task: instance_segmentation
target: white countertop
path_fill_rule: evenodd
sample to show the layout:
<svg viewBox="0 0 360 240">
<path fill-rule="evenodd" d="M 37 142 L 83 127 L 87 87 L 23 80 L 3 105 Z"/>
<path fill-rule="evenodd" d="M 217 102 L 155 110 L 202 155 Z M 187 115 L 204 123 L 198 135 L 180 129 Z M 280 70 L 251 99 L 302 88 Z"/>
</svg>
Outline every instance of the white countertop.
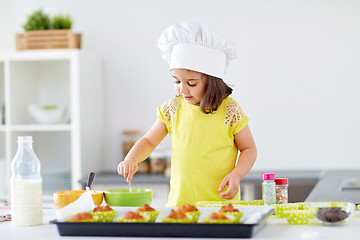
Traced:
<svg viewBox="0 0 360 240">
<path fill-rule="evenodd" d="M 316 239 L 321 240 L 358 239 L 360 235 L 360 212 L 356 211 L 353 215 L 349 222 L 348 222 L 343 225 L 334 227 L 324 226 L 315 222 L 315 220 L 312 220 L 311 224 L 303 225 L 289 225 L 285 219 L 276 218 L 276 217 L 269 219 L 267 225 L 252 238 L 255 239 L 261 239 L 265 240 L 274 239 Z M 69 236 L 63 237 L 59 235 L 56 225 L 48 223 L 55 218 L 54 210 L 48 209 L 44 209 L 44 224 L 39 226 L 25 227 L 16 227 L 11 224 L 11 222 L 4 222 L 0 223 L 0 233 L 1 239 L 12 240 L 34 239 L 39 240 L 57 240 L 55 239 L 75 240 L 84 239 L 84 237 L 75 237 Z M 128 239 L 158 239 L 165 240 L 166 238 L 156 238 L 110 237 L 85 237 L 88 239 L 95 240 L 104 239 L 108 240 L 116 238 L 125 240 Z M 200 238 L 186 238 L 197 240 Z M 181 240 L 185 238 L 177 238 Z M 170 239 L 176 239 L 174 238 L 167 238 Z"/>
</svg>

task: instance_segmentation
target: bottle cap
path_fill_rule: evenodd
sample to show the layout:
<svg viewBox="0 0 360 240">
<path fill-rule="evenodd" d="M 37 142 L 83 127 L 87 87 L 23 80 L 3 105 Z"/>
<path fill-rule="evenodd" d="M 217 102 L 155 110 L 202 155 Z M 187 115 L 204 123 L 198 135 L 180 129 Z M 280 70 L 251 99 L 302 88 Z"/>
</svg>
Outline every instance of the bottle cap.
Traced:
<svg viewBox="0 0 360 240">
<path fill-rule="evenodd" d="M 275 173 L 263 173 L 262 176 L 262 180 L 275 180 L 276 178 Z"/>
<path fill-rule="evenodd" d="M 20 142 L 31 142 L 32 144 L 33 141 L 32 136 L 18 136 L 18 142 L 17 140 L 18 144 Z"/>
<path fill-rule="evenodd" d="M 278 185 L 287 185 L 288 183 L 288 179 L 286 178 L 278 178 L 275 180 L 275 184 Z"/>
</svg>

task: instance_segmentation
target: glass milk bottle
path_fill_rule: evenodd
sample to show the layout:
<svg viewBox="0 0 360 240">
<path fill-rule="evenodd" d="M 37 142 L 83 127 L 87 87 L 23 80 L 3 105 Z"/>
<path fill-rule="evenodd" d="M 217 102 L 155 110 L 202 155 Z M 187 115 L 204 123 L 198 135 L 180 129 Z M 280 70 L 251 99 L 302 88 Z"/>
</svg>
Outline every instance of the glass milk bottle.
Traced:
<svg viewBox="0 0 360 240">
<path fill-rule="evenodd" d="M 262 181 L 263 179 L 262 186 L 262 196 L 264 203 L 264 205 L 271 205 L 276 203 L 276 196 L 275 181 L 276 177 L 274 173 L 263 173 L 262 176 Z"/>
<path fill-rule="evenodd" d="M 10 187 L 11 195 L 11 204 L 12 224 L 16 226 L 29 226 L 42 224 L 42 178 L 40 174 L 40 162 L 34 152 L 32 145 L 33 141 L 31 136 L 19 136 L 17 142 L 19 146 L 11 164 L 11 183 Z"/>
</svg>

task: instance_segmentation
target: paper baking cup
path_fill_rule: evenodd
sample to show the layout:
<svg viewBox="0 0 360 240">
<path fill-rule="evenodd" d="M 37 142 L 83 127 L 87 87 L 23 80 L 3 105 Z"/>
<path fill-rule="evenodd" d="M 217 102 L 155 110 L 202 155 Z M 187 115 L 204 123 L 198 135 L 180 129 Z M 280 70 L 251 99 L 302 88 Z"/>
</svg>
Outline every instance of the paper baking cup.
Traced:
<svg viewBox="0 0 360 240">
<path fill-rule="evenodd" d="M 144 223 L 148 222 L 148 219 L 144 218 L 145 219 L 123 219 L 123 216 L 118 217 L 116 218 L 117 222 L 126 223 Z"/>
<path fill-rule="evenodd" d="M 183 219 L 175 219 L 169 218 L 166 216 L 162 216 L 161 218 L 161 222 L 166 223 L 193 223 L 193 220 L 189 218 Z"/>
<path fill-rule="evenodd" d="M 230 201 L 200 201 L 202 202 L 198 202 L 194 205 L 196 205 L 196 207 L 220 207 L 225 206 L 233 203 Z"/>
<path fill-rule="evenodd" d="M 238 223 L 235 217 L 231 216 L 227 216 L 228 219 L 210 219 L 208 218 L 209 216 L 203 218 L 203 222 L 206 224 L 231 224 Z"/>
<path fill-rule="evenodd" d="M 289 224 L 296 225 L 302 225 L 307 224 L 312 217 L 312 215 L 311 211 L 307 210 L 285 210 L 283 213 L 287 220 Z"/>
<path fill-rule="evenodd" d="M 276 204 L 272 205 L 275 207 L 275 212 L 277 217 L 283 218 L 285 217 L 284 215 L 284 211 L 289 210 L 299 210 L 299 204 L 295 203 L 290 203 L 286 204 Z"/>
<path fill-rule="evenodd" d="M 235 220 L 233 221 L 240 222 L 240 220 L 243 214 L 244 213 L 240 211 L 238 212 L 222 212 L 225 216 L 229 218 L 233 218 Z"/>
<path fill-rule="evenodd" d="M 154 223 L 156 220 L 160 212 L 161 211 L 158 210 L 154 211 L 138 211 L 140 215 L 144 217 L 147 221 L 148 222 Z"/>
<path fill-rule="evenodd" d="M 76 220 L 68 219 L 67 222 L 72 222 L 77 223 L 81 222 L 85 223 L 92 222 L 96 222 L 97 221 L 97 217 L 96 216 L 94 217 L 93 215 L 93 219 L 77 220 L 79 221 Z"/>
<path fill-rule="evenodd" d="M 248 206 L 263 206 L 264 204 L 263 200 L 253 200 L 249 201 L 234 201 L 232 204 L 237 207 Z"/>
<path fill-rule="evenodd" d="M 94 219 L 96 218 L 95 222 L 113 222 L 114 219 L 117 211 L 115 210 L 113 211 L 105 211 L 97 212 L 89 211 L 89 215 L 90 214 L 92 215 Z"/>
<path fill-rule="evenodd" d="M 192 220 L 191 221 L 194 223 L 197 223 L 200 216 L 200 213 L 202 212 L 198 211 L 190 211 L 192 212 L 187 212 L 185 213 L 188 218 Z"/>
</svg>

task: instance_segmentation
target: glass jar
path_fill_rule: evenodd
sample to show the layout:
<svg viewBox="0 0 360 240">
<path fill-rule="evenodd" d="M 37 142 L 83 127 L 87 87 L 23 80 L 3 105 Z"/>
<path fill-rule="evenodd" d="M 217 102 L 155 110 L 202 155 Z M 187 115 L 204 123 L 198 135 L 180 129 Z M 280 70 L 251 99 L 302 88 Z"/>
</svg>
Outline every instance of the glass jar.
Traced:
<svg viewBox="0 0 360 240">
<path fill-rule="evenodd" d="M 124 130 L 123 133 L 123 157 L 124 159 L 130 150 L 134 145 L 139 138 L 140 132 L 139 130 Z"/>
<path fill-rule="evenodd" d="M 164 173 L 166 167 L 167 157 L 166 159 L 166 154 L 162 152 L 154 152 L 150 154 L 150 160 L 151 172 L 154 173 Z"/>
<path fill-rule="evenodd" d="M 276 203 L 276 196 L 275 181 L 276 177 L 274 173 L 263 173 L 262 176 L 262 181 L 263 179 L 262 186 L 262 198 L 264 202 L 264 205 L 271 205 Z"/>
<path fill-rule="evenodd" d="M 275 180 L 276 188 L 276 204 L 284 204 L 288 203 L 288 179 L 286 178 L 279 178 Z"/>
</svg>

